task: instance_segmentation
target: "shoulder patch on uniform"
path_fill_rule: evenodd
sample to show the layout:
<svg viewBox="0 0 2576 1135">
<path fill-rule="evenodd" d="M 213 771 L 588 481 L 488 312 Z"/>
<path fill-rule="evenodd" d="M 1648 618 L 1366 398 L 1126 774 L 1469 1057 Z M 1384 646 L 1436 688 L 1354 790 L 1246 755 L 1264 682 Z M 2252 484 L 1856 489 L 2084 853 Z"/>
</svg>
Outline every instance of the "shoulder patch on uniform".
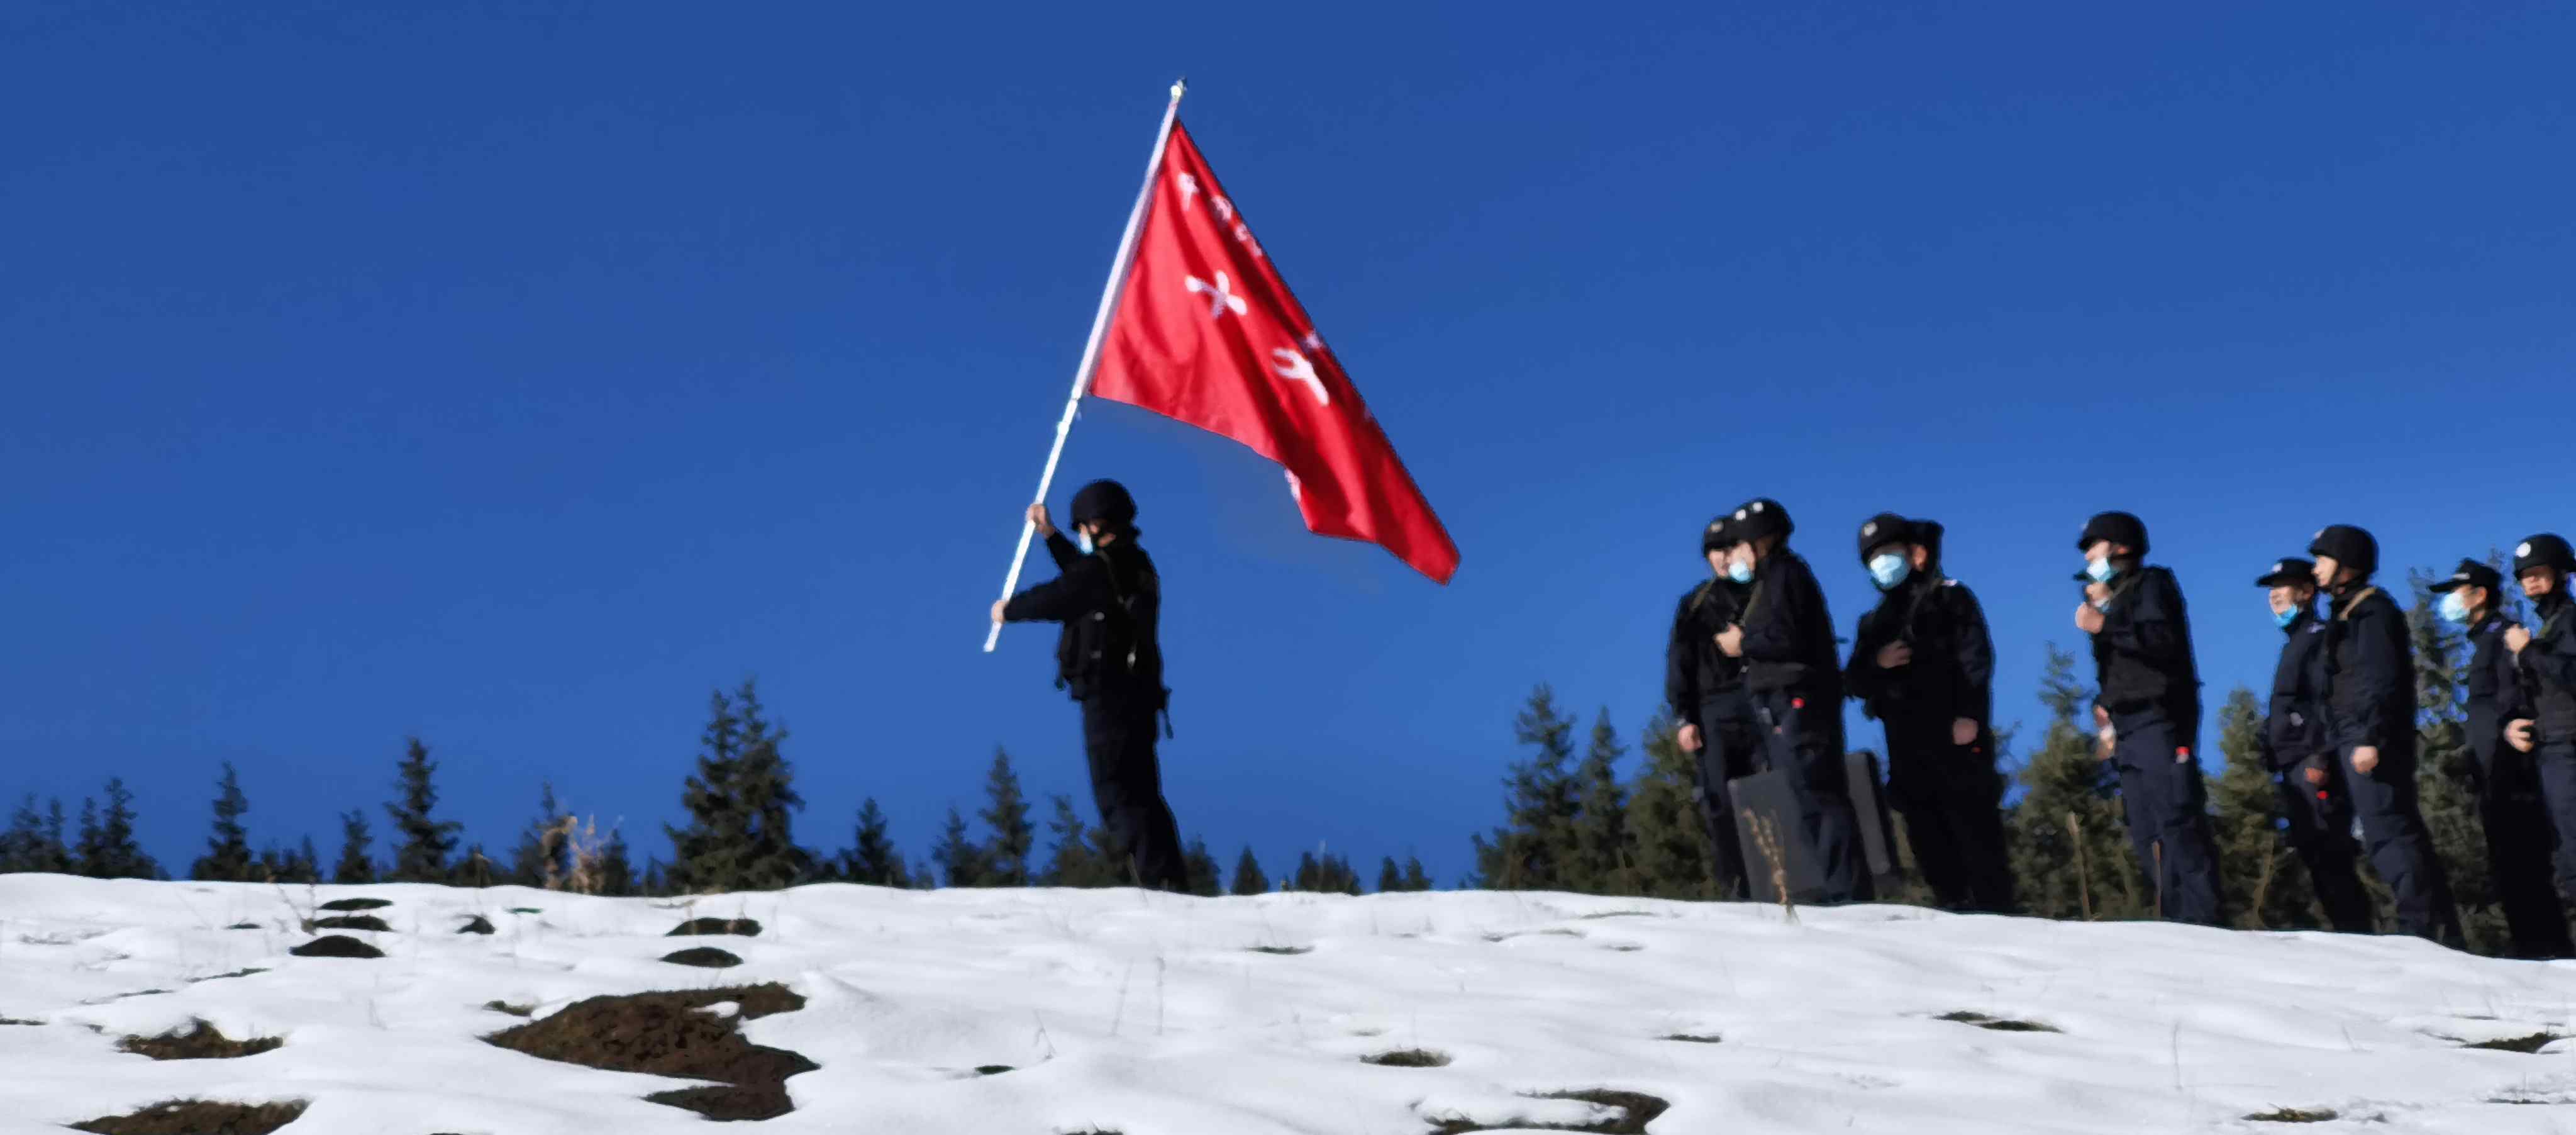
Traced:
<svg viewBox="0 0 2576 1135">
<path fill-rule="evenodd" d="M 1960 582 L 1955 579 L 1944 579 L 1939 586 L 1946 588 L 1954 588 L 1960 586 Z"/>
</svg>

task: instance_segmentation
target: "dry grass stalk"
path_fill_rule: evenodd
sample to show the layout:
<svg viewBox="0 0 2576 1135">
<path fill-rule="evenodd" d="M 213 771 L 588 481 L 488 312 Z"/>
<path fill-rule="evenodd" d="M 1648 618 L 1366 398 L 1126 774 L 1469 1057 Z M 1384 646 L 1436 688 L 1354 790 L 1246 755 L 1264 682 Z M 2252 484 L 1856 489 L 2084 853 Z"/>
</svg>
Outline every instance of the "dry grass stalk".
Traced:
<svg viewBox="0 0 2576 1135">
<path fill-rule="evenodd" d="M 2254 929 L 2261 930 L 2268 929 L 2262 913 L 2276 866 L 2278 847 L 2277 841 L 2267 841 L 2264 861 L 2252 898 L 2249 914 Z"/>
<path fill-rule="evenodd" d="M 2089 922 L 2095 919 L 2089 892 L 2089 860 L 2083 840 L 2080 820 L 2076 812 L 2070 810 L 2066 815 L 2066 822 L 2077 861 L 2079 893 L 2084 918 Z"/>
<path fill-rule="evenodd" d="M 565 814 L 539 833 L 539 845 L 542 863 L 541 887 L 552 892 L 565 889 L 565 874 L 561 866 L 566 850 L 576 831 L 578 822 L 572 814 Z"/>
<path fill-rule="evenodd" d="M 1776 820 L 1767 816 L 1758 816 L 1750 809 L 1742 809 L 1741 814 L 1770 870 L 1770 876 L 1786 922 L 1793 923 L 1797 921 L 1793 899 L 1789 885 L 1784 850 Z"/>
<path fill-rule="evenodd" d="M 583 822 L 577 830 L 572 826 L 573 817 L 567 815 L 563 829 L 565 840 L 569 847 L 573 866 L 564 886 L 577 894 L 594 895 L 601 893 L 603 885 L 603 871 L 605 844 L 597 830 L 595 817 Z"/>
</svg>

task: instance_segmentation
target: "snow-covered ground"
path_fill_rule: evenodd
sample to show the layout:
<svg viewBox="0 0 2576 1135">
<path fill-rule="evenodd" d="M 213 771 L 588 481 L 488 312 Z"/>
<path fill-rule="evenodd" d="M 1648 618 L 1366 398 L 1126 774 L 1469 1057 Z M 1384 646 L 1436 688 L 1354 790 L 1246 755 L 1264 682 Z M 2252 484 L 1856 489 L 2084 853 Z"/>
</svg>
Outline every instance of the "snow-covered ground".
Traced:
<svg viewBox="0 0 2576 1135">
<path fill-rule="evenodd" d="M 1670 1101 L 1653 1133 L 1832 1131 L 1940 1133 L 2282 1130 L 2241 1117 L 2285 1107 L 2341 1113 L 2307 1130 L 2475 1133 L 2576 1132 L 2576 1040 L 2532 1054 L 2462 1048 L 2462 1043 L 2576 1030 L 2576 965 L 2480 960 L 2412 940 L 1948 916 L 1895 906 L 1800 911 L 1792 924 L 1775 908 L 1498 893 L 1192 899 L 1116 891 L 1015 890 L 909 893 L 839 885 L 695 901 L 607 900 L 528 890 L 106 882 L 0 875 L 0 1018 L 41 1023 L 0 1026 L 0 1133 L 40 1132 L 174 1098 L 311 1101 L 291 1135 L 697 1131 L 706 1119 L 643 1097 L 690 1083 L 545 1061 L 480 1042 L 521 1021 L 484 1005 L 534 1004 L 538 1018 L 586 996 L 781 981 L 808 1000 L 804 1008 L 744 1022 L 750 1041 L 803 1054 L 821 1067 L 786 1082 L 797 1111 L 763 1126 L 800 1132 L 1423 1135 L 1443 1121 L 1580 1125 L 1616 1116 L 1613 1108 L 1534 1094 L 1608 1088 Z M 316 904 L 356 895 L 390 900 L 379 960 L 290 957 Z M 168 1033 L 200 1017 L 234 1038 L 281 1037 L 283 1047 L 247 1058 L 159 1061 L 117 1050 L 120 1037 Z M 759 936 L 675 940 L 662 935 L 692 915 L 758 919 Z M 691 945 L 720 945 L 746 964 L 713 971 L 658 960 Z M 1962 1010 L 2060 1029 L 2010 1033 L 1937 1018 Z M 1443 1067 L 1378 1067 L 1363 1059 L 1398 1049 L 1445 1054 Z M 476 913 L 498 926 L 491 937 L 453 932 Z"/>
</svg>

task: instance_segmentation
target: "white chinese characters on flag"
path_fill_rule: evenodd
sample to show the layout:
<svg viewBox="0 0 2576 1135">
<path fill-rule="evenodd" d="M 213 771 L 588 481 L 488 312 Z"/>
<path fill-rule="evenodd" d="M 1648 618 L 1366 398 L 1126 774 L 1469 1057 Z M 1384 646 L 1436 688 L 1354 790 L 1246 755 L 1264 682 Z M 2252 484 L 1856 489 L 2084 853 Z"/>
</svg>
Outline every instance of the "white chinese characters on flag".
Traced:
<svg viewBox="0 0 2576 1135">
<path fill-rule="evenodd" d="M 1308 528 L 1318 534 L 1376 543 L 1437 582 L 1447 583 L 1458 565 L 1459 553 L 1376 422 L 1181 125 L 1173 122 L 1131 265 L 1104 341 L 1089 393 L 1144 408 L 1235 439 L 1284 467 Z"/>
</svg>

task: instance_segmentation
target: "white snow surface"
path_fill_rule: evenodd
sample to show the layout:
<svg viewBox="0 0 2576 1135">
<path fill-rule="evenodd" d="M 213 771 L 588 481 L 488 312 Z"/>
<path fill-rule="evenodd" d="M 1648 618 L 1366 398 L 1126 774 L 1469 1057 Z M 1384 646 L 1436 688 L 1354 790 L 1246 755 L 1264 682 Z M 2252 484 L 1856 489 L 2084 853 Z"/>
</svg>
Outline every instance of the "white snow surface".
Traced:
<svg viewBox="0 0 2576 1135">
<path fill-rule="evenodd" d="M 643 1097 L 693 1083 L 544 1061 L 478 1039 L 520 1023 L 486 1003 L 535 1004 L 538 1017 L 593 995 L 782 981 L 808 1006 L 742 1024 L 752 1042 L 802 1053 L 821 1068 L 787 1081 L 796 1112 L 754 1127 L 793 1132 L 1422 1135 L 1449 1118 L 1496 1125 L 1597 1123 L 1610 1109 L 1534 1094 L 1606 1088 L 1668 1099 L 1653 1133 L 2289 1131 L 2243 1118 L 2285 1106 L 2341 1113 L 2312 1132 L 2576 1132 L 2576 1040 L 2533 1054 L 2465 1049 L 2462 1042 L 2576 1031 L 2576 964 L 2481 960 L 2415 940 L 1945 915 L 1892 905 L 1803 910 L 1522 893 L 1187 898 L 1129 891 L 979 890 L 918 893 L 839 885 L 681 901 L 588 898 L 519 888 L 299 887 L 88 880 L 0 875 L 0 1018 L 39 1023 L 0 1025 L 0 1133 L 41 1132 L 175 1098 L 311 1102 L 289 1135 L 698 1132 L 706 1119 Z M 380 960 L 296 959 L 301 920 L 323 901 L 360 896 L 388 899 Z M 202 1017 L 233 1037 L 282 1037 L 282 1048 L 241 1059 L 158 1061 L 118 1051 L 119 1037 L 167 1033 Z M 758 937 L 665 938 L 684 918 L 756 918 Z M 717 945 L 747 959 L 733 970 L 690 969 L 657 959 L 688 945 Z M 2042 1023 L 2060 1032 L 2002 1032 L 1936 1019 L 1959 1010 Z M 1446 1054 L 1443 1068 L 1376 1067 L 1362 1058 L 1404 1048 Z M 499 927 L 492 937 L 454 933 L 476 913 Z"/>
</svg>

